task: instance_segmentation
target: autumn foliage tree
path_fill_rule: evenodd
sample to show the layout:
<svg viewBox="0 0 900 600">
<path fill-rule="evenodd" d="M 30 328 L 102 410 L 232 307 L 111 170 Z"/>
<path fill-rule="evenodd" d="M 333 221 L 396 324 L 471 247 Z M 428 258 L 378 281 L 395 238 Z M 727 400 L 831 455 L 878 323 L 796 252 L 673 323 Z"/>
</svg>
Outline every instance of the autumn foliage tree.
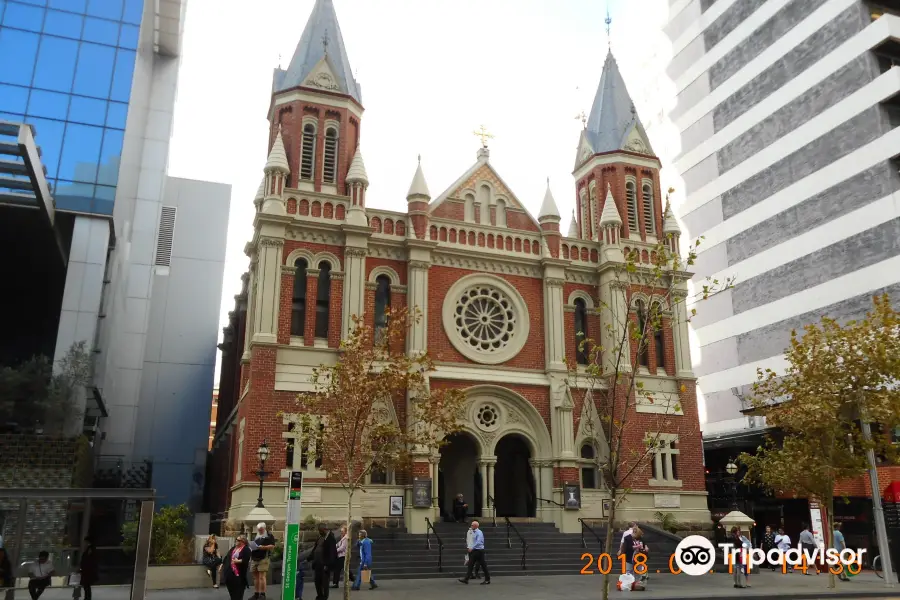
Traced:
<svg viewBox="0 0 900 600">
<path fill-rule="evenodd" d="M 353 500 L 356 493 L 364 490 L 367 479 L 374 469 L 398 472 L 408 468 L 415 455 L 430 455 L 447 435 L 458 430 L 465 397 L 461 391 L 431 389 L 428 375 L 435 369 L 429 354 L 410 356 L 405 349 L 406 331 L 421 315 L 402 310 L 389 314 L 386 327 L 376 329 L 365 324 L 363 318 L 355 317 L 353 329 L 342 342 L 338 361 L 333 366 L 323 365 L 315 369 L 311 377 L 312 391 L 298 395 L 297 413 L 287 416 L 301 432 L 300 443 L 305 443 L 304 435 L 315 436 L 315 454 L 321 458 L 328 473 L 347 492 L 347 522 L 351 524 Z M 394 402 L 407 405 L 405 423 L 395 418 Z M 345 598 L 349 599 L 350 588 L 348 584 L 350 560 L 344 564 Z"/>
<path fill-rule="evenodd" d="M 606 537 L 603 552 L 614 556 L 613 541 L 617 511 L 630 493 L 632 477 L 645 471 L 665 444 L 672 443 L 669 435 L 682 411 L 680 395 L 684 388 L 664 393 L 647 389 L 640 377 L 639 367 L 667 325 L 676 328 L 696 313 L 696 309 L 688 309 L 687 302 L 703 300 L 731 285 L 732 281 L 709 280 L 703 284 L 695 299 L 687 298 L 688 268 L 694 264 L 701 239 L 693 243 L 684 256 L 673 250 L 672 235 L 668 234 L 649 254 L 651 261 L 644 261 L 638 249 L 625 253 L 624 262 L 615 266 L 600 285 L 604 289 L 599 302 L 602 325 L 600 339 L 581 337 L 577 348 L 583 359 L 568 358 L 569 392 L 587 406 L 587 422 L 581 425 L 582 431 L 599 446 L 595 456 L 596 466 L 610 498 L 610 508 L 605 517 Z M 603 600 L 609 597 L 610 575 L 603 574 Z M 648 297 L 648 301 L 634 301 L 638 291 Z M 639 405 L 648 405 L 652 408 L 638 415 Z M 642 438 L 642 443 L 636 446 L 628 441 Z M 667 200 L 665 216 L 672 218 Z"/>
<path fill-rule="evenodd" d="M 752 401 L 755 410 L 766 417 L 766 423 L 781 433 L 776 437 L 770 436 L 755 454 L 742 453 L 739 459 L 749 468 L 745 478 L 777 493 L 794 493 L 819 499 L 828 510 L 823 523 L 826 547 L 833 547 L 833 529 L 827 518 L 834 514 L 834 482 L 864 475 L 868 468 L 867 451 L 872 450 L 886 461 L 897 462 L 896 448 L 888 434 L 863 435 L 861 420 L 875 424 L 881 432 L 888 432 L 900 424 L 900 319 L 886 295 L 873 298 L 873 306 L 864 319 L 842 323 L 826 317 L 818 324 L 807 324 L 802 335 L 793 330 L 790 345 L 785 354 L 788 364 L 783 376 L 771 370 L 759 370 Z M 829 579 L 829 588 L 835 585 L 833 573 Z"/>
</svg>

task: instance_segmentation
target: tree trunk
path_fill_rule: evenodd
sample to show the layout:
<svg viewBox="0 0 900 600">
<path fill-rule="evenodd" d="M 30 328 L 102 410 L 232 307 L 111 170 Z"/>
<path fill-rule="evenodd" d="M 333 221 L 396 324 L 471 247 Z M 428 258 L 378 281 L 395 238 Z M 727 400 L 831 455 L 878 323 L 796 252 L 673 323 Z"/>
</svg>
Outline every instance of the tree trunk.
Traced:
<svg viewBox="0 0 900 600">
<path fill-rule="evenodd" d="M 613 564 L 617 563 L 616 557 L 612 553 L 612 543 L 614 532 L 614 522 L 616 510 L 616 502 L 617 488 L 610 488 L 611 497 L 610 506 L 610 510 L 606 520 L 606 533 L 604 547 L 604 553 L 610 556 Z M 602 590 L 603 588 L 602 600 L 608 600 L 609 596 L 610 575 L 615 569 L 610 569 L 607 573 L 603 575 Z"/>
<path fill-rule="evenodd" d="M 827 512 L 825 518 L 823 518 L 823 525 L 826 550 L 830 548 L 834 547 L 833 531 L 834 531 L 833 523 L 834 507 L 833 494 L 828 494 L 825 499 L 825 505 Z M 836 588 L 835 576 L 830 567 L 828 570 L 829 576 L 828 588 Z M 828 565 L 826 561 L 826 569 Z"/>
<path fill-rule="evenodd" d="M 348 493 L 347 518 L 346 523 L 348 540 L 347 549 L 343 566 L 343 572 L 341 578 L 344 584 L 343 591 L 343 596 L 344 600 L 350 600 L 351 596 L 351 583 L 349 579 L 350 567 L 352 556 L 352 506 L 353 490 L 349 488 Z"/>
</svg>

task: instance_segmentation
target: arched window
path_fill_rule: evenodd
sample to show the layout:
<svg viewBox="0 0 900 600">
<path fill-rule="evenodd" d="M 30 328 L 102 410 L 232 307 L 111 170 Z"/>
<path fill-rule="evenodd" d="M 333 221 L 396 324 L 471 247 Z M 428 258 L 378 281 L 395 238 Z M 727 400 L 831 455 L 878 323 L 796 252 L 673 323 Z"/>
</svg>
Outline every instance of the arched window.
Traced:
<svg viewBox="0 0 900 600">
<path fill-rule="evenodd" d="M 653 209 L 653 197 L 652 184 L 649 182 L 644 182 L 642 188 L 643 213 L 646 232 L 649 235 L 654 235 L 655 233 Z"/>
<path fill-rule="evenodd" d="M 302 150 L 300 174 L 301 179 L 306 180 L 312 180 L 314 172 L 314 165 L 316 130 L 314 125 L 310 124 L 306 124 L 303 129 L 302 142 Z"/>
<path fill-rule="evenodd" d="M 369 476 L 370 484 L 379 485 L 388 485 L 393 483 L 392 471 L 385 465 L 381 464 L 377 459 L 373 461 Z M 377 453 L 381 444 L 383 443 L 383 440 L 377 439 L 372 441 L 373 453 Z"/>
<path fill-rule="evenodd" d="M 637 199 L 636 190 L 636 183 L 630 180 L 626 182 L 626 193 L 627 213 L 629 232 L 632 233 L 639 233 L 638 224 Z"/>
<path fill-rule="evenodd" d="M 495 211 L 495 218 L 497 227 L 507 227 L 507 222 L 506 205 L 505 201 L 501 200 L 497 200 Z"/>
<path fill-rule="evenodd" d="M 387 321 L 390 310 L 390 287 L 391 283 L 390 278 L 386 275 L 379 275 L 376 279 L 375 302 L 375 316 L 374 320 L 375 334 L 375 344 L 380 343 L 387 327 Z"/>
<path fill-rule="evenodd" d="M 583 365 L 588 363 L 588 351 L 586 344 L 582 345 L 582 342 L 586 339 L 588 334 L 587 321 L 587 310 L 585 301 L 581 298 L 577 298 L 574 302 L 575 307 L 574 318 L 574 323 L 577 363 Z"/>
<path fill-rule="evenodd" d="M 331 264 L 327 261 L 322 261 L 319 266 L 320 272 L 319 271 L 316 310 L 315 333 L 316 338 L 328 338 L 331 282 Z"/>
<path fill-rule="evenodd" d="M 648 348 L 649 340 L 645 334 L 648 323 L 647 307 L 643 301 L 638 301 L 635 306 L 637 314 L 639 331 L 638 348 L 638 365 L 649 368 L 649 355 Z"/>
<path fill-rule="evenodd" d="M 334 128 L 329 128 L 326 130 L 324 154 L 324 171 L 323 178 L 325 183 L 334 184 L 336 180 L 338 143 L 337 130 Z"/>
<path fill-rule="evenodd" d="M 599 486 L 599 475 L 596 460 L 596 451 L 594 447 L 591 443 L 586 443 L 581 446 L 580 455 L 582 489 L 597 489 Z"/>
<path fill-rule="evenodd" d="M 661 324 L 662 322 L 660 317 L 661 307 L 657 302 L 653 306 L 654 310 L 652 311 L 659 322 L 659 326 L 654 327 L 653 335 L 656 358 L 657 369 L 666 370 L 665 349 L 663 330 Z"/>
<path fill-rule="evenodd" d="M 291 326 L 290 335 L 303 337 L 306 317 L 307 272 L 308 265 L 307 261 L 303 259 L 297 259 L 294 264 L 296 270 L 294 281 L 292 303 Z"/>
<path fill-rule="evenodd" d="M 467 194 L 464 198 L 464 222 L 475 223 L 475 198 L 471 194 Z"/>
</svg>

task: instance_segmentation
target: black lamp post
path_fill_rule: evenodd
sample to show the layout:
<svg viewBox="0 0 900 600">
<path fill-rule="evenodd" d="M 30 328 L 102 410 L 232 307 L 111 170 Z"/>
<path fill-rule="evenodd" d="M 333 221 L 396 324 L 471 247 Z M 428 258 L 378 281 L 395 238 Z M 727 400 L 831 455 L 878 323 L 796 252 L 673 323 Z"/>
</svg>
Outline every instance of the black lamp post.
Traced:
<svg viewBox="0 0 900 600">
<path fill-rule="evenodd" d="M 269 456 L 269 449 L 265 440 L 260 445 L 257 451 L 257 455 L 259 459 L 259 470 L 256 472 L 259 479 L 259 495 L 256 507 L 259 508 L 264 508 L 263 499 L 263 484 L 265 477 L 269 474 L 265 469 L 265 464 Z"/>
<path fill-rule="evenodd" d="M 738 510 L 738 505 L 737 501 L 736 492 L 737 482 L 736 475 L 739 469 L 737 465 L 733 461 L 729 461 L 725 468 L 726 472 L 727 472 L 731 479 L 732 493 L 732 510 Z"/>
</svg>

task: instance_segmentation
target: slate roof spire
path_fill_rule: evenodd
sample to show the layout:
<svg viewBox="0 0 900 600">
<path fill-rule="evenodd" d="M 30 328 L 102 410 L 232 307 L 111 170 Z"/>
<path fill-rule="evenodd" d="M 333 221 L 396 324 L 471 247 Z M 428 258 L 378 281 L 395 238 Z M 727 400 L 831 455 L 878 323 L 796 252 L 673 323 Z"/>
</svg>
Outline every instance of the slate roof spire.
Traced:
<svg viewBox="0 0 900 600">
<path fill-rule="evenodd" d="M 637 128 L 643 140 L 647 138 L 614 56 L 610 50 L 607 55 L 601 78 L 584 134 L 594 153 L 610 152 L 623 149 L 634 129 Z"/>
<path fill-rule="evenodd" d="M 349 95 L 361 104 L 361 90 L 353 75 L 348 56 L 343 40 L 334 5 L 332 0 L 316 0 L 293 56 L 287 69 L 283 70 L 279 68 L 275 70 L 273 85 L 273 93 L 302 85 L 321 60 L 325 58 L 336 79 L 335 83 L 339 88 L 339 92 Z"/>
</svg>

